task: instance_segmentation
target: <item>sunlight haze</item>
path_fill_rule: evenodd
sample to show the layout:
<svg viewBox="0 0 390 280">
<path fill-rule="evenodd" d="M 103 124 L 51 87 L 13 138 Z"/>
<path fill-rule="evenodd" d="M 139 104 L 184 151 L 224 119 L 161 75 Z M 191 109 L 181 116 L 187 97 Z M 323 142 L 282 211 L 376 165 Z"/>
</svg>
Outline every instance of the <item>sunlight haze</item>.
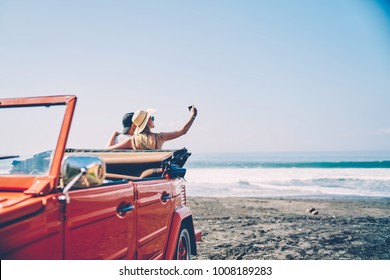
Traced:
<svg viewBox="0 0 390 280">
<path fill-rule="evenodd" d="M 155 132 L 177 130 L 189 117 L 188 106 L 194 104 L 199 110 L 198 116 L 189 132 L 182 138 L 165 143 L 164 148 L 186 147 L 193 152 L 248 152 L 390 150 L 390 9 L 386 1 L 119 1 L 90 1 L 86 0 L 50 1 L 20 1 L 0 0 L 0 98 L 42 95 L 75 94 L 78 98 L 68 146 L 76 148 L 103 148 L 114 130 L 122 131 L 121 121 L 124 113 L 151 107 L 157 110 Z"/>
</svg>

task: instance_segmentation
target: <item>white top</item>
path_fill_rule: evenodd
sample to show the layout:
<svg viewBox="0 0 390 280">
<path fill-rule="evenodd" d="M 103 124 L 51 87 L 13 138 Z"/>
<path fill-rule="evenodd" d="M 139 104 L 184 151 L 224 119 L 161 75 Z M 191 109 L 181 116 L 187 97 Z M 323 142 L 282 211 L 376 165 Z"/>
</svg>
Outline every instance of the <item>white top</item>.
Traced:
<svg viewBox="0 0 390 280">
<path fill-rule="evenodd" d="M 120 143 L 130 138 L 131 136 L 127 134 L 120 134 L 116 136 L 114 142 L 114 144 Z"/>
</svg>

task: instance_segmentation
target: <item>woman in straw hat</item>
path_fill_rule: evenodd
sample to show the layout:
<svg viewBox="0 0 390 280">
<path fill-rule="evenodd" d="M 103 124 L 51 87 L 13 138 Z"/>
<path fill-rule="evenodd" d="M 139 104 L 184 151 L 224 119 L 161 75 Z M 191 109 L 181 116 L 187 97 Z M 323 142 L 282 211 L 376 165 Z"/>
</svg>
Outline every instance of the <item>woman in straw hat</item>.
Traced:
<svg viewBox="0 0 390 280">
<path fill-rule="evenodd" d="M 175 139 L 187 133 L 194 121 L 197 115 L 197 110 L 193 105 L 190 110 L 191 115 L 188 121 L 184 124 L 182 128 L 176 131 L 170 132 L 165 132 L 155 133 L 150 130 L 155 127 L 154 122 L 154 118 L 153 113 L 157 112 L 153 109 L 141 110 L 136 111 L 133 116 L 133 124 L 137 127 L 134 134 L 133 139 L 133 145 L 135 149 L 140 150 L 158 150 L 162 149 L 164 142 Z"/>
</svg>

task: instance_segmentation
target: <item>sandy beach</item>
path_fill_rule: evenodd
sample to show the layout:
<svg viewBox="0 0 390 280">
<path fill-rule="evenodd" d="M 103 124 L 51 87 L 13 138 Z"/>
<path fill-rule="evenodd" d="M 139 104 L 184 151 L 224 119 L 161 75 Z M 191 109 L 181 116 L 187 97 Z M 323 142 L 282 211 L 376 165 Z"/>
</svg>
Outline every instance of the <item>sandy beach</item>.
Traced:
<svg viewBox="0 0 390 280">
<path fill-rule="evenodd" d="M 220 197 L 188 197 L 188 205 L 193 212 L 195 226 L 203 229 L 203 240 L 198 245 L 198 254 L 194 259 L 205 260 L 350 260 L 390 260 L 390 199 L 318 199 L 314 200 L 304 199 L 276 199 Z"/>
</svg>

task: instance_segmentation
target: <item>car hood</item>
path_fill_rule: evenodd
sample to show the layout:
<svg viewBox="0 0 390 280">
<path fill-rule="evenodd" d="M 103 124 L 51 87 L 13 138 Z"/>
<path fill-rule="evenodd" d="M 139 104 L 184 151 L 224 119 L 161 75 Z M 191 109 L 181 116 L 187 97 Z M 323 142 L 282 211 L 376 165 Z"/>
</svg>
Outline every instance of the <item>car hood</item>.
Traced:
<svg viewBox="0 0 390 280">
<path fill-rule="evenodd" d="M 42 197 L 33 197 L 33 195 L 20 192 L 6 192 L 2 191 L 0 194 L 0 226 L 11 221 L 17 219 L 21 217 L 26 216 L 39 211 L 43 209 L 46 199 Z"/>
</svg>

